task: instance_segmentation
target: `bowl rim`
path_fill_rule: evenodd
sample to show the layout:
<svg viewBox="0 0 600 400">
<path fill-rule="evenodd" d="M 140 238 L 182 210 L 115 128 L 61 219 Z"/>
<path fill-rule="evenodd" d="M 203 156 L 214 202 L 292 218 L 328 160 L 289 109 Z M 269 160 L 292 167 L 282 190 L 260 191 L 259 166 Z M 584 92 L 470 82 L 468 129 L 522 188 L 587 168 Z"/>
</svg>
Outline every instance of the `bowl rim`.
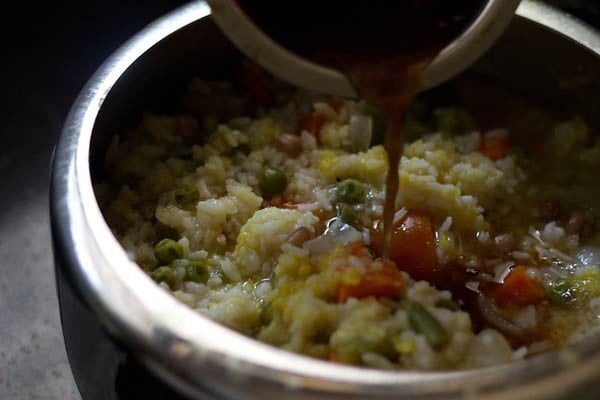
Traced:
<svg viewBox="0 0 600 400">
<path fill-rule="evenodd" d="M 114 338 L 130 349 L 150 368 L 185 392 L 194 395 L 205 392 L 209 380 L 216 382 L 230 379 L 231 374 L 243 376 L 248 387 L 257 388 L 261 385 L 327 394 L 440 396 L 480 387 L 482 392 L 502 390 L 502 398 L 514 398 L 520 394 L 549 395 L 584 379 L 592 379 L 600 364 L 600 343 L 596 340 L 585 340 L 563 351 L 551 352 L 528 360 L 495 367 L 464 371 L 440 372 L 394 372 L 339 365 L 288 352 L 265 344 L 224 327 L 200 315 L 155 284 L 137 265 L 130 261 L 103 218 L 94 194 L 89 163 L 89 152 L 93 130 L 102 105 L 114 85 L 130 66 L 153 46 L 180 29 L 210 16 L 210 9 L 204 1 L 191 1 L 154 22 L 127 41 L 104 62 L 81 91 L 67 117 L 52 160 L 50 210 L 54 249 L 64 261 L 60 265 L 72 285 Z M 517 11 L 518 16 L 575 41 L 589 51 L 600 57 L 600 36 L 596 31 L 568 15 L 549 6 L 532 0 L 523 0 Z M 523 382 L 517 388 L 502 388 L 507 380 Z M 571 365 L 574 356 L 580 361 L 576 366 Z"/>
</svg>

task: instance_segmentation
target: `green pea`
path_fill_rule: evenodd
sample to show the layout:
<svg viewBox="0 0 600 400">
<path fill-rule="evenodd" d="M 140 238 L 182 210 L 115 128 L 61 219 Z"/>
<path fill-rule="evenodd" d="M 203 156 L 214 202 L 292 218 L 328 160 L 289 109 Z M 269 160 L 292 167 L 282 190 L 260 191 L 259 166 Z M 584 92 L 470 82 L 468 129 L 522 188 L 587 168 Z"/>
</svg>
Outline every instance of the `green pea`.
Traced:
<svg viewBox="0 0 600 400">
<path fill-rule="evenodd" d="M 171 267 L 165 266 L 161 266 L 150 273 L 151 278 L 158 283 L 163 282 L 168 283 L 169 287 L 173 288 L 175 281 L 175 273 Z"/>
<path fill-rule="evenodd" d="M 349 225 L 356 225 L 358 221 L 358 213 L 351 205 L 343 203 L 338 203 L 336 207 L 337 211 L 337 216 L 345 223 Z"/>
<path fill-rule="evenodd" d="M 346 179 L 346 180 L 339 182 L 336 188 L 336 195 L 339 200 L 345 203 L 352 204 L 360 203 L 364 198 L 365 194 L 365 190 L 363 186 L 359 181 L 352 179 Z"/>
<path fill-rule="evenodd" d="M 182 257 L 183 255 L 183 250 L 179 243 L 171 239 L 165 238 L 155 245 L 154 250 L 154 254 L 157 260 L 162 264 L 169 264 L 173 261 Z"/>
<path fill-rule="evenodd" d="M 288 184 L 288 179 L 284 172 L 277 168 L 268 166 L 261 171 L 259 178 L 259 188 L 264 195 L 269 196 L 274 196 L 283 193 Z"/>
<path fill-rule="evenodd" d="M 406 304 L 406 310 L 410 324 L 416 332 L 423 334 L 432 348 L 437 349 L 441 349 L 449 343 L 450 339 L 448 333 L 445 329 L 433 315 L 420 303 L 413 301 L 408 301 Z"/>
<path fill-rule="evenodd" d="M 174 196 L 175 200 L 178 204 L 182 206 L 186 206 L 191 205 L 195 203 L 199 200 L 199 193 L 197 187 L 193 185 L 184 185 L 175 189 Z"/>
<path fill-rule="evenodd" d="M 189 265 L 185 266 L 185 280 L 194 282 L 199 283 L 206 283 L 209 277 L 209 270 L 205 263 L 201 261 L 197 260 L 191 260 Z"/>
</svg>

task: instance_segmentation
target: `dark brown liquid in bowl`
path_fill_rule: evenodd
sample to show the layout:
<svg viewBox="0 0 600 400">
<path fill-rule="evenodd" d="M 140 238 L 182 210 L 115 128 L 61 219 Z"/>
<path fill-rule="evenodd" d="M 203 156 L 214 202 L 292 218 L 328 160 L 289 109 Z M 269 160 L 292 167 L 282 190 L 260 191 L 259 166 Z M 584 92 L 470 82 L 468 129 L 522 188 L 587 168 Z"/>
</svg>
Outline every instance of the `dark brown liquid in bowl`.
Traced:
<svg viewBox="0 0 600 400">
<path fill-rule="evenodd" d="M 405 109 L 422 89 L 422 73 L 430 61 L 468 26 L 485 4 L 486 0 L 410 0 L 357 2 L 333 0 L 327 1 L 269 2 L 246 0 L 237 0 L 240 7 L 266 34 L 283 46 L 306 58 L 334 67 L 346 75 L 362 98 L 382 112 L 389 122 L 384 144 L 388 157 L 389 166 L 386 181 L 386 194 L 383 219 L 384 233 L 384 257 L 389 256 L 392 223 L 395 212 L 395 201 L 399 187 L 398 168 L 403 149 L 404 139 L 403 130 Z"/>
</svg>

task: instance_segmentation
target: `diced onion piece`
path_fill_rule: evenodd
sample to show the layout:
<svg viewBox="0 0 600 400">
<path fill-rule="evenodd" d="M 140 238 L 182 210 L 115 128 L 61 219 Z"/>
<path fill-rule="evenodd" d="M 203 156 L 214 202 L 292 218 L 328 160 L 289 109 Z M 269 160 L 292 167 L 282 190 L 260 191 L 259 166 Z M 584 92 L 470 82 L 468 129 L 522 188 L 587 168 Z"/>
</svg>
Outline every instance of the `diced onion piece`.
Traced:
<svg viewBox="0 0 600 400">
<path fill-rule="evenodd" d="M 321 235 L 317 237 L 304 243 L 302 247 L 307 250 L 314 255 L 318 255 L 327 253 L 331 251 L 335 248 L 336 244 L 335 240 L 329 235 Z"/>
<path fill-rule="evenodd" d="M 515 265 L 515 261 L 508 261 L 496 265 L 494 268 L 494 274 L 493 281 L 497 283 L 503 283 L 507 275 L 511 272 L 511 268 Z"/>
<path fill-rule="evenodd" d="M 338 218 L 334 218 L 328 226 L 326 231 L 326 235 L 330 235 L 336 243 L 340 243 L 345 245 L 357 241 L 362 240 L 362 233 L 350 225 L 343 222 Z"/>
<path fill-rule="evenodd" d="M 347 245 L 347 244 L 363 240 L 363 234 L 352 226 L 345 223 L 338 218 L 335 218 L 330 221 L 324 234 L 305 242 L 302 247 L 307 250 L 312 254 L 323 254 L 333 250 L 336 244 L 340 244 Z"/>
<path fill-rule="evenodd" d="M 395 224 L 399 222 L 404 219 L 408 212 L 406 208 L 404 207 L 402 207 L 402 208 L 396 211 L 394 215 L 393 222 L 391 223 Z"/>
<path fill-rule="evenodd" d="M 524 338 L 526 334 L 526 330 L 518 326 L 501 315 L 500 311 L 493 303 L 489 297 L 481 293 L 478 296 L 478 305 L 481 314 L 485 321 L 502 333 L 507 334 L 520 339 Z"/>
</svg>

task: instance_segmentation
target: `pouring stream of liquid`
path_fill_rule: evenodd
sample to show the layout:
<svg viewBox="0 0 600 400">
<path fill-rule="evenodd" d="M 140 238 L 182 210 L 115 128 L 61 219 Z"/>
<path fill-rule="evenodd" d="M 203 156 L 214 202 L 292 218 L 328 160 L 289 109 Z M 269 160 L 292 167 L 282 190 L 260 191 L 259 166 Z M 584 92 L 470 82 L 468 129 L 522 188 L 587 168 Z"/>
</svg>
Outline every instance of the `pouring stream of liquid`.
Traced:
<svg viewBox="0 0 600 400">
<path fill-rule="evenodd" d="M 363 99 L 381 111 L 388 120 L 388 127 L 384 144 L 388 157 L 388 168 L 383 220 L 384 234 L 384 257 L 389 257 L 393 222 L 399 183 L 398 171 L 404 145 L 404 116 L 407 108 L 422 88 L 422 74 L 429 62 L 445 47 L 463 32 L 478 13 L 486 5 L 486 0 L 371 0 L 368 4 L 336 0 L 323 1 L 309 0 L 298 2 L 264 2 L 249 0 L 238 0 L 238 4 L 265 33 L 285 47 L 307 58 L 338 69 L 345 74 Z"/>
</svg>

